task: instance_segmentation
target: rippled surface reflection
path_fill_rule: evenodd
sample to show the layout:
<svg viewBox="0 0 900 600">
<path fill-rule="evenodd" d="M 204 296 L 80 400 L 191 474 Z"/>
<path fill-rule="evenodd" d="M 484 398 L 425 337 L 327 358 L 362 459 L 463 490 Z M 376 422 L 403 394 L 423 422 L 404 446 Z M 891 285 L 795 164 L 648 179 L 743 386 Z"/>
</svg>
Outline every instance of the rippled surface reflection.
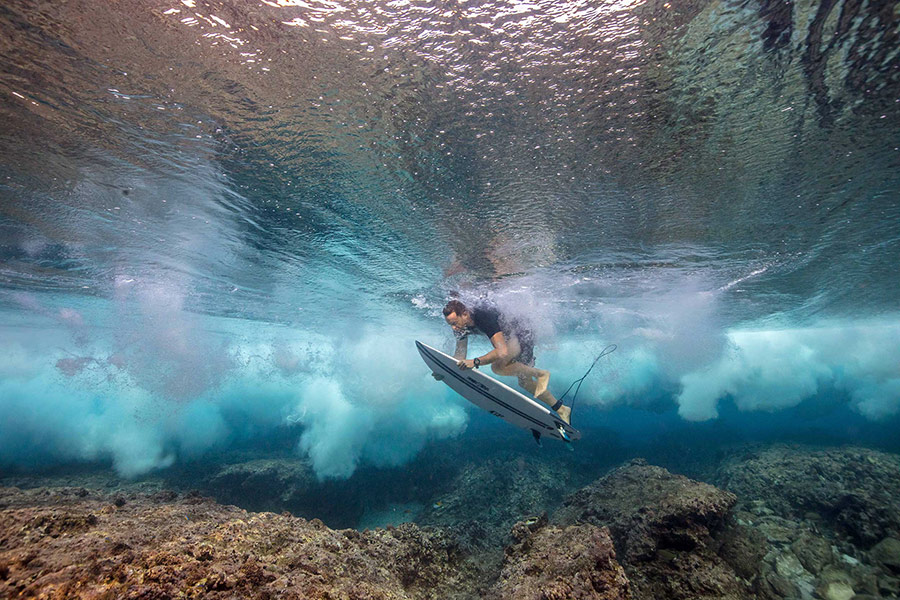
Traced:
<svg viewBox="0 0 900 600">
<path fill-rule="evenodd" d="M 441 298 L 449 286 L 519 281 L 558 301 L 590 304 L 617 297 L 638 297 L 687 276 L 728 297 L 726 312 L 734 323 L 785 311 L 795 318 L 876 314 L 896 308 L 895 267 L 900 246 L 900 56 L 898 3 L 840 2 L 542 2 L 124 1 L 110 4 L 78 0 L 64 3 L 11 2 L 0 8 L 0 170 L 0 282 L 7 292 L 42 290 L 113 297 L 130 281 L 165 282 L 183 289 L 188 309 L 293 323 L 300 306 L 311 321 L 340 306 Z"/>
</svg>

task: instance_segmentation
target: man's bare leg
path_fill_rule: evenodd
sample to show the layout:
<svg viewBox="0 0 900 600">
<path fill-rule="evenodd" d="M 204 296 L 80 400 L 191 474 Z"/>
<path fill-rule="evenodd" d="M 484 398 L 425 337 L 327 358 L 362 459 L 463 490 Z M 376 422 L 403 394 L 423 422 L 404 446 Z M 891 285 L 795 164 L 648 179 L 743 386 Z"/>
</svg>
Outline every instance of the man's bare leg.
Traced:
<svg viewBox="0 0 900 600">
<path fill-rule="evenodd" d="M 534 381 L 536 377 L 535 372 L 539 374 L 542 370 L 531 367 L 518 362 L 510 362 L 503 366 L 499 366 L 495 362 L 492 366 L 492 370 L 499 375 L 508 376 L 514 376 L 518 377 L 519 385 L 551 408 L 556 404 L 557 400 L 550 391 L 545 388 L 541 394 L 536 394 L 538 382 Z M 569 407 L 561 406 L 557 412 L 566 423 L 570 423 L 570 415 L 571 411 Z"/>
<path fill-rule="evenodd" d="M 523 376 L 519 376 L 519 385 L 534 395 L 536 388 L 536 383 L 529 377 Z M 539 396 L 534 396 L 552 408 L 556 404 L 557 400 L 549 390 L 548 390 Z M 566 423 L 570 424 L 571 409 L 568 407 L 563 405 L 556 411 Z"/>
<path fill-rule="evenodd" d="M 517 361 L 511 361 L 505 364 L 496 363 L 492 364 L 492 370 L 499 375 L 510 376 L 515 376 L 520 378 L 535 379 L 535 390 L 530 390 L 535 397 L 540 397 L 546 392 L 550 376 L 549 371 L 544 370 L 529 366 Z"/>
<path fill-rule="evenodd" d="M 539 372 L 539 374 L 535 376 L 536 382 L 535 396 L 539 397 L 547 391 L 550 377 L 550 372 L 545 370 L 539 369 L 533 369 Z"/>
<path fill-rule="evenodd" d="M 557 400 L 547 388 L 550 376 L 549 371 L 538 369 L 515 360 L 521 351 L 518 340 L 513 337 L 508 344 L 513 358 L 507 362 L 496 362 L 491 364 L 492 371 L 498 375 L 518 377 L 519 385 L 539 400 L 545 403 L 551 408 L 556 404 Z M 571 411 L 570 407 L 561 406 L 557 412 L 566 423 L 570 423 L 570 415 Z"/>
</svg>

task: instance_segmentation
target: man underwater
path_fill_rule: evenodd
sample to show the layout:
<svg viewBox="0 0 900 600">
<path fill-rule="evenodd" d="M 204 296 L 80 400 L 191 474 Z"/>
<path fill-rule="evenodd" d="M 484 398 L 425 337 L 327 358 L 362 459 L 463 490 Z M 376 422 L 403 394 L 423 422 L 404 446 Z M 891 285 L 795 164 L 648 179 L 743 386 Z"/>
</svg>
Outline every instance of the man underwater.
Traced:
<svg viewBox="0 0 900 600">
<path fill-rule="evenodd" d="M 493 373 L 503 376 L 516 376 L 521 387 L 555 410 L 566 423 L 570 423 L 571 410 L 555 398 L 547 388 L 550 376 L 549 371 L 535 368 L 533 350 L 534 342 L 532 332 L 515 322 L 506 322 L 497 308 L 486 304 L 473 305 L 470 309 L 460 301 L 455 299 L 448 302 L 443 311 L 443 315 L 457 337 L 457 342 L 454 357 L 460 361 L 456 364 L 462 369 L 473 368 L 490 363 Z M 472 359 L 466 359 L 468 334 L 476 330 L 487 336 L 495 348 L 483 356 Z"/>
</svg>

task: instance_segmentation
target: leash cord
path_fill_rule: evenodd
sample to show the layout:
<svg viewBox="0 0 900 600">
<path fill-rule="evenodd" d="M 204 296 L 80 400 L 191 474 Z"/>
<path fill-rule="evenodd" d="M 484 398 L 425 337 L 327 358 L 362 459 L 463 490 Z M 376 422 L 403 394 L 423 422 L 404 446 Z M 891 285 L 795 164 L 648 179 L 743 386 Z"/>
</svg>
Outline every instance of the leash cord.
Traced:
<svg viewBox="0 0 900 600">
<path fill-rule="evenodd" d="M 574 410 L 574 404 L 581 386 L 585 378 L 589 375 L 591 371 L 600 359 L 601 358 L 611 353 L 617 349 L 617 344 L 610 344 L 596 357 L 584 375 L 580 378 L 572 382 L 569 387 L 559 400 L 559 402 L 562 402 L 573 386 L 577 385 L 570 406 L 570 410 Z"/>
</svg>

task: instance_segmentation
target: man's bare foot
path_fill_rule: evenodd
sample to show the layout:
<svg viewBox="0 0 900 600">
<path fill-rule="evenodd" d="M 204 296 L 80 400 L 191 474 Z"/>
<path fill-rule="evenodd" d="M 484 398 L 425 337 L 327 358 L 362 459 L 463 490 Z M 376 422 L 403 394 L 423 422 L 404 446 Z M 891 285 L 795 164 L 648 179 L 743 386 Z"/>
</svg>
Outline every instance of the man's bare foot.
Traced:
<svg viewBox="0 0 900 600">
<path fill-rule="evenodd" d="M 537 376 L 536 381 L 536 385 L 534 393 L 534 397 L 540 397 L 543 393 L 547 391 L 548 386 L 550 377 L 550 371 L 541 371 L 541 374 Z"/>
<path fill-rule="evenodd" d="M 564 405 L 561 406 L 557 412 L 562 419 L 565 423 L 570 424 L 571 408 Z"/>
</svg>

